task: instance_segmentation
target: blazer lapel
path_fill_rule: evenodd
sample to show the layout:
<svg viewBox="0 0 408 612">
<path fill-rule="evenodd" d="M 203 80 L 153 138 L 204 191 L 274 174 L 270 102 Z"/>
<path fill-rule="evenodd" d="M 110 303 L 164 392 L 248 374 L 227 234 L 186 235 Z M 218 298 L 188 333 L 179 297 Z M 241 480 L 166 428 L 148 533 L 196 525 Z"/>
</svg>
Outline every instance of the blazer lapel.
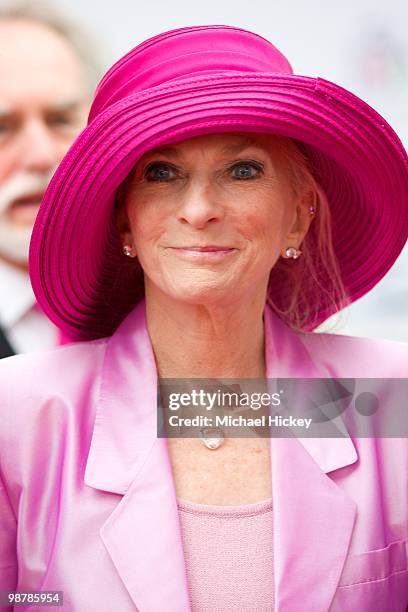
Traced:
<svg viewBox="0 0 408 612">
<path fill-rule="evenodd" d="M 302 608 L 304 612 L 327 612 L 336 590 L 346 557 L 356 516 L 356 505 L 331 479 L 326 473 L 356 463 L 357 454 L 351 438 L 299 438 L 289 436 L 271 439 L 271 464 L 273 500 L 274 544 L 275 611 L 280 612 Z M 266 307 L 265 315 L 266 358 L 268 378 L 284 377 L 313 378 L 327 377 L 328 373 L 314 363 L 299 335 L 291 331 Z"/>
<path fill-rule="evenodd" d="M 347 554 L 355 519 L 356 509 L 355 503 L 324 473 L 298 439 L 272 439 L 271 450 L 272 482 L 273 492 L 275 608 L 276 612 L 282 612 L 301 608 L 304 612 L 327 612 L 336 590 Z"/>
<path fill-rule="evenodd" d="M 138 610 L 142 612 L 156 612 L 163 609 L 173 612 L 188 612 L 190 608 L 175 492 L 166 439 L 157 439 L 157 382 L 155 362 L 146 326 L 144 303 L 140 303 L 108 342 L 102 373 L 93 435 L 85 473 L 85 483 L 95 488 L 124 495 L 100 530 L 100 534 L 115 567 Z"/>
<path fill-rule="evenodd" d="M 160 439 L 155 442 L 146 460 L 128 491 L 101 529 L 100 534 L 118 572 L 138 609 L 142 612 L 155 612 L 165 609 L 170 612 L 188 612 L 190 608 L 184 560 L 172 474 L 168 459 L 166 440 Z"/>
</svg>

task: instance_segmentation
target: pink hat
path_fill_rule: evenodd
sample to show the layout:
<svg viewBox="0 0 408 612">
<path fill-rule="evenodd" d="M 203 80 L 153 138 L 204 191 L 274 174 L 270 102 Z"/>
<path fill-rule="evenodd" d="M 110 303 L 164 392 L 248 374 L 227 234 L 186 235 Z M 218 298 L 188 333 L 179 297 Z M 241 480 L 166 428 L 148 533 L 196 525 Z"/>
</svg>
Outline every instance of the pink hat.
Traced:
<svg viewBox="0 0 408 612">
<path fill-rule="evenodd" d="M 30 275 L 37 300 L 50 319 L 72 338 L 91 339 L 110 335 L 143 295 L 143 279 L 140 269 L 125 258 L 113 215 L 116 190 L 142 155 L 157 146 L 205 134 L 235 131 L 279 134 L 301 142 L 311 162 L 314 175 L 328 197 L 333 222 L 332 233 L 334 250 L 339 261 L 342 280 L 352 302 L 366 293 L 385 275 L 396 259 L 408 238 L 408 167 L 406 154 L 397 136 L 383 118 L 355 95 L 324 79 L 294 75 L 288 61 L 272 44 L 260 36 L 238 28 L 222 26 L 204 26 L 178 29 L 154 37 L 137 46 L 111 68 L 98 86 L 87 126 L 74 143 L 57 170 L 46 193 L 35 224 L 30 251 Z M 306 327 L 311 330 L 329 317 L 335 310 L 316 287 L 312 298 L 319 311 Z M 272 288 L 276 292 L 285 291 L 283 284 Z"/>
</svg>

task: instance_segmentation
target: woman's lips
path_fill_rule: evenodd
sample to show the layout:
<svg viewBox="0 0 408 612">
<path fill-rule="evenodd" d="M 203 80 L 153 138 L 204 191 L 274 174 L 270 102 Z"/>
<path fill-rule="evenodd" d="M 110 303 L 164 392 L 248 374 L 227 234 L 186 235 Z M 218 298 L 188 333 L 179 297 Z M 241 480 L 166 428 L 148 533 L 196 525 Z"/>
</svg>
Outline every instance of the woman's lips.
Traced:
<svg viewBox="0 0 408 612">
<path fill-rule="evenodd" d="M 193 246 L 173 247 L 169 247 L 178 255 L 186 259 L 202 261 L 212 261 L 222 259 L 232 253 L 237 251 L 237 249 L 232 247 L 213 245 L 206 246 Z"/>
<path fill-rule="evenodd" d="M 171 248 L 176 248 L 178 250 L 185 250 L 201 252 L 215 252 L 224 251 L 235 250 L 231 247 L 223 246 L 216 246 L 210 245 L 208 246 L 189 246 L 177 247 L 173 247 Z"/>
</svg>

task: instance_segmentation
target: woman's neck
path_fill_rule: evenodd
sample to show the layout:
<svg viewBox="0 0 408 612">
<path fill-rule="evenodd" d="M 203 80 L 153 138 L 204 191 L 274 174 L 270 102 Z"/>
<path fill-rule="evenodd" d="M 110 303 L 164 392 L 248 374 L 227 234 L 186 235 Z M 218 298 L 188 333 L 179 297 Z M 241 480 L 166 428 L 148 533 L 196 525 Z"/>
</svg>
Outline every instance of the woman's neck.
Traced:
<svg viewBox="0 0 408 612">
<path fill-rule="evenodd" d="M 147 293 L 146 300 L 147 323 L 160 378 L 265 378 L 264 338 L 263 319 L 264 299 L 249 298 L 245 302 L 211 306 L 185 304 L 165 296 L 160 299 L 152 299 Z"/>
</svg>

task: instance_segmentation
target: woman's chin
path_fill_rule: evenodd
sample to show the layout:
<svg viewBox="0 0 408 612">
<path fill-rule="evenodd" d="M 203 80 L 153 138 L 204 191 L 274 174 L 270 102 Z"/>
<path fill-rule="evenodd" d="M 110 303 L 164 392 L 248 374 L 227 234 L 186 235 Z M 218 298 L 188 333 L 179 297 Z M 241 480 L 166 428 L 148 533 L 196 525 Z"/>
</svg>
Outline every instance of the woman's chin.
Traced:
<svg viewBox="0 0 408 612">
<path fill-rule="evenodd" d="M 226 287 L 225 284 L 218 286 L 201 287 L 194 286 L 174 287 L 164 292 L 176 302 L 192 305 L 211 306 L 222 305 L 230 303 L 238 298 L 238 292 L 233 290 L 233 288 Z"/>
</svg>

